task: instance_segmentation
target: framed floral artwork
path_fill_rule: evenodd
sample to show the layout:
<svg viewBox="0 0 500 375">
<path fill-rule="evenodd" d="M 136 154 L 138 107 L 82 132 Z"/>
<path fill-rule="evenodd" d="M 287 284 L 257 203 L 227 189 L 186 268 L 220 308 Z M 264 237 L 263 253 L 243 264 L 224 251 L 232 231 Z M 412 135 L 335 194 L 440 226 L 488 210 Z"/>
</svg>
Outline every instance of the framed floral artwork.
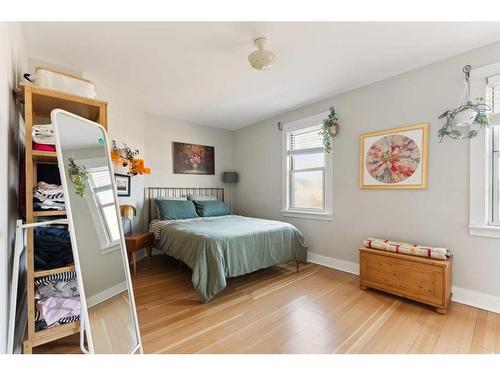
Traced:
<svg viewBox="0 0 500 375">
<path fill-rule="evenodd" d="M 418 124 L 410 126 L 363 134 L 360 137 L 360 189 L 427 189 L 428 132 L 428 124 Z"/>
<path fill-rule="evenodd" d="M 214 175 L 215 173 L 214 147 L 202 145 L 177 142 L 173 142 L 173 174 L 187 174 L 210 175 Z"/>
</svg>

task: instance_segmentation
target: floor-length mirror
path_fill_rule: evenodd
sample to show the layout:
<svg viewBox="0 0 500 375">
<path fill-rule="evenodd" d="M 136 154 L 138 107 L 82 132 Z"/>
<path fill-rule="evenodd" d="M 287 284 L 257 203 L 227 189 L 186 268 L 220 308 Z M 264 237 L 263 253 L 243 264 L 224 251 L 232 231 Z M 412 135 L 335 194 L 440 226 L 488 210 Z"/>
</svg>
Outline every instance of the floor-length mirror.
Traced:
<svg viewBox="0 0 500 375">
<path fill-rule="evenodd" d="M 51 117 L 55 130 L 59 167 L 63 184 L 73 250 L 79 283 L 82 309 L 82 318 L 85 322 L 85 330 L 89 353 L 133 353 L 142 351 L 126 249 L 119 215 L 117 198 L 106 133 L 100 125 L 61 110 L 54 110 Z"/>
</svg>

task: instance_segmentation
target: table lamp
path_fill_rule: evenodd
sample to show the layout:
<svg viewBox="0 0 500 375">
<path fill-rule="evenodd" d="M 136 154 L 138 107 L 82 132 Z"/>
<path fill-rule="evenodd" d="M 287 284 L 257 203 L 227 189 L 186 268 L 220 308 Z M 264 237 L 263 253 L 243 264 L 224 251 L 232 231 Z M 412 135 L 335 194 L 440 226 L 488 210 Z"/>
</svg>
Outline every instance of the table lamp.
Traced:
<svg viewBox="0 0 500 375">
<path fill-rule="evenodd" d="M 126 204 L 128 205 L 120 205 L 120 212 L 121 214 L 123 227 L 124 235 L 130 235 L 132 232 L 132 217 L 136 216 L 136 208 L 132 205 Z"/>
</svg>

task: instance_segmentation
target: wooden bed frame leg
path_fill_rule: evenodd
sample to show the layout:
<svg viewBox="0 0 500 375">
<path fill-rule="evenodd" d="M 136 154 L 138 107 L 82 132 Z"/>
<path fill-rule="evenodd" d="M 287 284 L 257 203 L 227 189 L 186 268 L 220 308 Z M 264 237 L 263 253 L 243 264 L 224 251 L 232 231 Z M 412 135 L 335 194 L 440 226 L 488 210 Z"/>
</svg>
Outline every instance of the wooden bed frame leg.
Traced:
<svg viewBox="0 0 500 375">
<path fill-rule="evenodd" d="M 296 264 L 296 270 L 298 273 L 299 269 L 299 262 L 297 259 Z"/>
</svg>

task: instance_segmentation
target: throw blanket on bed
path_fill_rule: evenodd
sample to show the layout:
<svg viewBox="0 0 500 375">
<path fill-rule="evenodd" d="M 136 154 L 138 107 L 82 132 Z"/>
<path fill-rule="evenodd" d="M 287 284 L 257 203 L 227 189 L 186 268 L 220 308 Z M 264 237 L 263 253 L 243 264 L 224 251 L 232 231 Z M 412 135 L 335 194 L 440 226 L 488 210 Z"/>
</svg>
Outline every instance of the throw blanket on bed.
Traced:
<svg viewBox="0 0 500 375">
<path fill-rule="evenodd" d="M 168 224 L 160 221 L 152 222 L 150 230 L 159 232 L 159 239 L 156 245 L 167 254 L 184 262 L 193 270 L 192 281 L 195 289 L 205 304 L 226 286 L 226 278 L 238 276 L 275 265 L 294 260 L 307 261 L 307 249 L 303 236 L 293 225 L 282 222 L 231 215 L 218 217 L 208 218 L 204 220 L 184 220 Z"/>
<path fill-rule="evenodd" d="M 419 256 L 431 258 L 445 260 L 450 256 L 449 250 L 445 248 L 434 247 L 417 245 L 401 242 L 390 241 L 382 239 L 373 238 L 369 238 L 363 242 L 365 247 L 382 250 Z"/>
</svg>

